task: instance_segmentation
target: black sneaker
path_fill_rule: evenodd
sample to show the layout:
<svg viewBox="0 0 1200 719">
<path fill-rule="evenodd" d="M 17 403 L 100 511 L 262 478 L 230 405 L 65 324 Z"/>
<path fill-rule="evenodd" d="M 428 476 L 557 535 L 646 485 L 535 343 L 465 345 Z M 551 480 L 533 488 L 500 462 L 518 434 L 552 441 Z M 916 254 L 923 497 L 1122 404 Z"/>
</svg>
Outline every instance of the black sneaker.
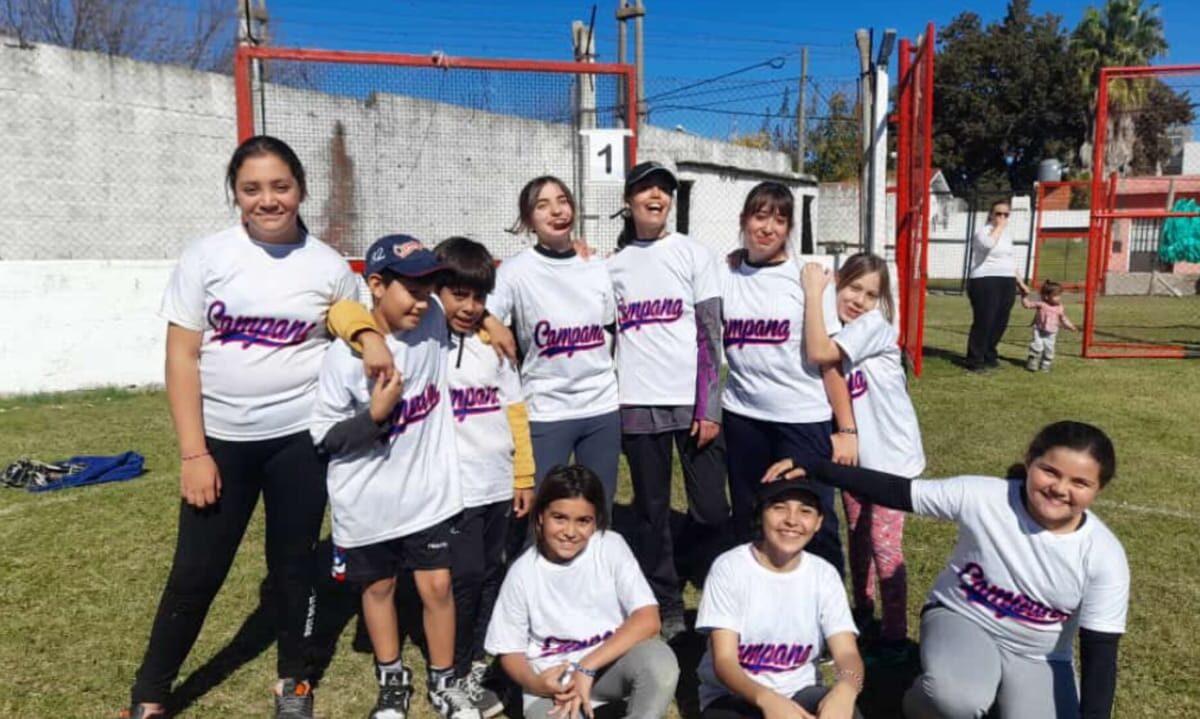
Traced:
<svg viewBox="0 0 1200 719">
<path fill-rule="evenodd" d="M 275 719 L 313 719 L 313 696 L 311 686 L 308 681 L 298 681 L 290 679 L 283 679 L 275 694 Z"/>
<path fill-rule="evenodd" d="M 467 675 L 458 680 L 458 687 L 465 693 L 482 717 L 489 719 L 498 715 L 504 711 L 504 705 L 498 695 L 486 687 L 485 682 L 488 672 L 488 665 L 480 660 L 472 663 L 470 670 Z"/>
<path fill-rule="evenodd" d="M 412 672 L 407 668 L 401 667 L 400 671 L 390 671 L 382 670 L 377 667 L 376 672 L 379 688 L 379 692 L 376 704 L 368 719 L 406 719 L 412 692 Z"/>
<path fill-rule="evenodd" d="M 429 701 L 439 717 L 443 719 L 481 719 L 481 714 L 464 691 L 460 688 L 457 682 L 450 681 L 440 686 L 431 686 L 428 696 Z"/>
</svg>

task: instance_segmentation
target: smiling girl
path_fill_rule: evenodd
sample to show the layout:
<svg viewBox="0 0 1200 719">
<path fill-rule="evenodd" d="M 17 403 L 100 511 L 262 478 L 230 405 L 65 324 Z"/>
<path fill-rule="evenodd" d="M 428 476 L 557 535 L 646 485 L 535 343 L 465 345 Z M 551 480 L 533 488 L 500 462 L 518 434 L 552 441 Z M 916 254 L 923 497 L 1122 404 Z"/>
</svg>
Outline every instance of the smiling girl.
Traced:
<svg viewBox="0 0 1200 719">
<path fill-rule="evenodd" d="M 535 544 L 513 563 L 500 591 L 484 643 L 488 652 L 499 657 L 502 668 L 524 691 L 524 716 L 528 719 L 591 717 L 593 707 L 608 701 L 626 701 L 626 717 L 649 718 L 664 716 L 672 699 L 680 670 L 671 648 L 659 638 L 660 620 L 655 598 L 622 536 L 610 530 L 605 493 L 596 475 L 584 466 L 552 467 L 539 487 L 532 510 Z"/>
<path fill-rule="evenodd" d="M 736 540 L 747 541 L 751 538 L 755 487 L 771 457 L 792 456 L 853 461 L 857 451 L 854 419 L 848 390 L 835 360 L 822 366 L 806 354 L 803 337 L 806 297 L 800 282 L 801 268 L 792 257 L 788 244 L 794 227 L 795 200 L 789 188 L 777 182 L 763 182 L 753 188 L 746 198 L 740 218 L 742 249 L 737 258 L 722 274 L 722 295 L 724 318 L 723 345 L 729 369 L 722 398 L 728 474 Z M 817 486 L 822 502 L 823 525 L 811 543 L 810 551 L 830 562 L 841 573 L 844 564 L 832 488 Z M 835 294 L 831 286 L 820 296 L 826 333 L 833 335 L 840 327 L 834 305 Z M 837 434 L 830 419 L 836 415 Z"/>
<path fill-rule="evenodd" d="M 859 716 L 854 704 L 863 684 L 863 665 L 855 639 L 856 632 L 840 577 L 828 562 L 804 551 L 822 523 L 821 500 L 810 483 L 789 479 L 759 486 L 756 520 L 761 535 L 753 542 L 736 547 L 718 557 L 709 573 L 697 615 L 697 630 L 708 632 L 708 648 L 699 665 L 701 719 L 848 719 Z M 826 645 L 835 664 L 835 682 L 831 689 L 822 687 L 816 664 Z"/>
<path fill-rule="evenodd" d="M 819 363 L 841 362 L 848 384 L 859 437 L 859 466 L 915 478 L 924 470 L 925 462 L 917 417 L 906 389 L 906 376 L 894 326 L 890 278 L 885 260 L 873 254 L 861 253 L 846 258 L 836 276 L 836 308 L 843 328 L 832 337 L 827 334 L 820 301 L 832 277 L 821 264 L 806 263 L 802 277 L 805 293 L 805 341 L 808 357 Z M 857 624 L 862 628 L 874 619 L 874 575 L 878 574 L 882 603 L 881 645 L 877 658 L 886 661 L 904 661 L 907 648 L 907 578 L 902 546 L 904 512 L 864 502 L 845 490 L 842 495 L 848 526 L 849 559 Z"/>
<path fill-rule="evenodd" d="M 261 494 L 266 512 L 266 554 L 277 621 L 279 683 L 276 688 L 276 717 L 311 717 L 313 700 L 306 657 L 315 606 L 315 551 L 326 503 L 325 462 L 319 457 L 308 431 L 320 365 L 331 334 L 359 341 L 368 374 L 391 378 L 393 358 L 364 308 L 350 300 L 357 295 L 356 282 L 344 258 L 308 232 L 298 213 L 306 194 L 305 170 L 290 147 L 276 138 L 257 135 L 239 145 L 229 163 L 226 180 L 242 217 L 239 225 L 187 244 L 165 292 L 160 313 L 167 321 L 166 392 L 181 452 L 178 534 L 173 563 L 132 692 L 132 705 L 127 714 L 137 719 L 166 716 L 170 688 L 199 633 L 211 603 L 223 583 Z"/>
<path fill-rule="evenodd" d="M 610 276 L 603 262 L 586 262 L 576 254 L 571 241 L 577 203 L 562 180 L 544 175 L 528 182 L 519 195 L 517 229 L 534 234 L 537 244 L 499 265 L 494 291 L 488 296 L 487 310 L 505 325 L 512 323 L 522 356 L 521 374 L 538 482 L 546 468 L 565 463 L 574 455 L 574 461 L 595 471 L 605 488 L 606 508 L 615 494 L 620 437 L 617 383 L 611 351 L 616 309 Z"/>
<path fill-rule="evenodd" d="M 1129 595 L 1129 569 L 1121 542 L 1089 508 L 1115 474 L 1116 460 L 1111 440 L 1098 428 L 1083 423 L 1063 420 L 1044 427 L 1032 440 L 1026 453 L 1023 478 L 999 479 L 966 475 L 941 481 L 919 480 L 819 461 L 795 470 L 792 459 L 781 460 L 769 468 L 762 481 L 805 474 L 882 505 L 958 523 L 958 540 L 948 563 L 935 582 L 921 619 L 921 657 L 923 672 L 904 698 L 904 714 L 911 719 L 983 716 L 996 704 L 1002 717 L 1045 719 L 1110 717 L 1116 684 L 1118 642 L 1125 629 Z M 1077 691 L 1072 657 L 1076 632 L 1080 637 L 1081 689 Z"/>
</svg>

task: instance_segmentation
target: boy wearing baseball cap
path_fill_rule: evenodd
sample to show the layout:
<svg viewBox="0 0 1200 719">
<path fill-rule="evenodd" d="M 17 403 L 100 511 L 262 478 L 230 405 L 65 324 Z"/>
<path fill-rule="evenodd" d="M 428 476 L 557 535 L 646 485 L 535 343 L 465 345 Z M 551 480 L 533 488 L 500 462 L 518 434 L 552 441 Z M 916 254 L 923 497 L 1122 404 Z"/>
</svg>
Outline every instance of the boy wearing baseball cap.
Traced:
<svg viewBox="0 0 1200 719">
<path fill-rule="evenodd" d="M 428 699 L 438 715 L 447 719 L 478 719 L 479 715 L 455 681 L 453 666 L 455 619 L 450 570 L 450 535 L 463 506 L 447 384 L 448 329 L 445 316 L 433 293 L 441 263 L 418 240 L 406 235 L 388 235 L 374 242 L 367 253 L 364 276 L 373 300 L 373 318 L 397 362 L 391 377 L 368 381 L 352 346 L 340 340 L 329 347 L 320 373 L 312 433 L 315 442 L 330 458 L 327 481 L 332 516 L 335 578 L 362 586 L 363 615 L 374 648 L 379 692 L 373 719 L 404 719 L 412 692 L 412 671 L 402 665 L 394 596 L 397 573 L 411 568 L 422 603 L 429 658 Z"/>
</svg>

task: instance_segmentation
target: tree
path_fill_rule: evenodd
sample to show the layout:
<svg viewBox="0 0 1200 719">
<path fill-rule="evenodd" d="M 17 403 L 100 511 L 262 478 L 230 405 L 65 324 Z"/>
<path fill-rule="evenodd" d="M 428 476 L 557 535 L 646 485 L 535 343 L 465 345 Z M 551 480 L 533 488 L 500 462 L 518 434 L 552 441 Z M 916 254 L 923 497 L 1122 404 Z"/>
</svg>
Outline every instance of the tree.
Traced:
<svg viewBox="0 0 1200 719">
<path fill-rule="evenodd" d="M 1089 97 L 1086 140 L 1080 148 L 1081 165 L 1086 169 L 1091 168 L 1096 129 L 1095 125 L 1099 72 L 1103 66 L 1142 66 L 1166 52 L 1167 46 L 1157 4 L 1143 7 L 1140 0 L 1106 0 L 1103 12 L 1089 6 L 1071 38 L 1071 48 L 1076 60 L 1079 83 Z M 1107 139 L 1103 175 L 1107 176 L 1115 170 L 1123 174 L 1132 168 L 1138 133 L 1134 117 L 1139 108 L 1145 107 L 1153 82 L 1144 80 L 1126 80 L 1113 83 L 1109 88 L 1109 112 L 1106 133 Z"/>
<path fill-rule="evenodd" d="M 21 43 L 38 42 L 155 62 L 183 65 L 194 69 L 227 71 L 231 65 L 234 27 L 237 19 L 227 0 L 200 0 L 193 9 L 147 0 L 0 0 L 0 30 L 16 36 Z"/>
<path fill-rule="evenodd" d="M 842 91 L 835 91 L 828 98 L 826 115 L 820 118 L 808 137 L 808 156 L 806 160 L 806 170 L 822 181 L 840 181 L 857 179 L 860 150 L 860 137 L 856 107 Z"/>
<path fill-rule="evenodd" d="M 1188 92 L 1177 93 L 1159 79 L 1148 81 L 1145 101 L 1140 110 L 1133 115 L 1135 136 L 1130 171 L 1136 175 L 1155 175 L 1170 158 L 1174 149 L 1168 131 L 1173 128 L 1184 128 L 1190 126 L 1195 117 Z"/>
<path fill-rule="evenodd" d="M 985 27 L 977 14 L 965 11 L 956 17 L 938 34 L 941 45 L 935 76 L 934 165 L 942 169 L 953 190 L 960 195 L 987 188 L 1002 192 L 1027 190 L 1035 180 L 1037 164 L 1043 159 L 1058 158 L 1069 165 L 1084 136 L 1085 128 L 1081 109 L 1087 105 L 1060 15 L 1033 16 L 1029 0 L 1011 0 L 1003 20 Z"/>
</svg>

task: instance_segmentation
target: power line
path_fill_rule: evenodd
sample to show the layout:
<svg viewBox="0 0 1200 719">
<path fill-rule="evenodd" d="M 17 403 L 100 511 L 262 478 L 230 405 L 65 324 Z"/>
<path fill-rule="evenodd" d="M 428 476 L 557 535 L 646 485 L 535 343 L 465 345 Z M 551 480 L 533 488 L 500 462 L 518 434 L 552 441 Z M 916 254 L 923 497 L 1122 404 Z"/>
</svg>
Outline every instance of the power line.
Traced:
<svg viewBox="0 0 1200 719">
<path fill-rule="evenodd" d="M 645 98 L 645 102 L 674 95 L 685 90 L 705 85 L 761 67 L 770 67 L 774 69 L 781 69 L 786 62 L 786 56 L 798 54 L 796 51 L 788 54 L 770 58 L 742 68 L 705 79 Z"/>
</svg>

